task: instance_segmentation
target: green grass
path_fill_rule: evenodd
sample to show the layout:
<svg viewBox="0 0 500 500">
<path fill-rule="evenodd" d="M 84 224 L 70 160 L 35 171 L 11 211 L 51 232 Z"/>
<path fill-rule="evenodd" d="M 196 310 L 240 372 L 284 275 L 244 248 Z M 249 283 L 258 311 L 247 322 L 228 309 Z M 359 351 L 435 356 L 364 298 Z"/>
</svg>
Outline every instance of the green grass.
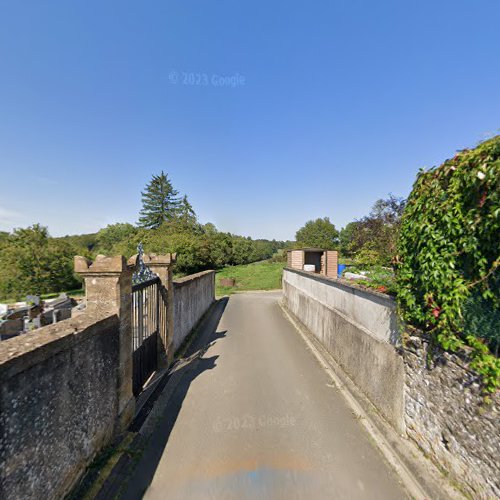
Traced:
<svg viewBox="0 0 500 500">
<path fill-rule="evenodd" d="M 264 290 L 281 289 L 282 269 L 287 264 L 284 262 L 276 262 L 262 261 L 251 264 L 227 267 L 217 272 L 216 277 L 216 296 L 222 296 L 241 291 L 258 290 Z M 221 278 L 235 278 L 236 282 L 235 287 L 223 287 L 219 284 Z"/>
</svg>

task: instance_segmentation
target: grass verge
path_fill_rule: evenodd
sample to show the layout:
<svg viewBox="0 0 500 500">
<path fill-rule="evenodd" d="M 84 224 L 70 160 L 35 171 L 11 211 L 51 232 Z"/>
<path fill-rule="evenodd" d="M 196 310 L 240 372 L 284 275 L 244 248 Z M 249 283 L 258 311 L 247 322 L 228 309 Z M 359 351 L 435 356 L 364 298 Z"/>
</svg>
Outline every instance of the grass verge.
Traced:
<svg viewBox="0 0 500 500">
<path fill-rule="evenodd" d="M 263 261 L 250 264 L 226 267 L 216 273 L 216 296 L 228 295 L 237 292 L 255 290 L 269 290 L 281 288 L 282 271 L 286 264 L 285 262 L 278 262 Z M 221 286 L 219 281 L 223 278 L 234 278 L 236 281 L 234 287 Z"/>
</svg>

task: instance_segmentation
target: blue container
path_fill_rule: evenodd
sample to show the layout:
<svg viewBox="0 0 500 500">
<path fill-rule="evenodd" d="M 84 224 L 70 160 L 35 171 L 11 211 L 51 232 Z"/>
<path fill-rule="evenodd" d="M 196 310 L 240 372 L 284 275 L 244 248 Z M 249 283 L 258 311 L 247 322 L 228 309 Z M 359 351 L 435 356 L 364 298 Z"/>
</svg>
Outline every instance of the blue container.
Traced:
<svg viewBox="0 0 500 500">
<path fill-rule="evenodd" d="M 338 277 L 340 278 L 342 274 L 346 268 L 347 266 L 343 264 L 338 264 Z"/>
</svg>

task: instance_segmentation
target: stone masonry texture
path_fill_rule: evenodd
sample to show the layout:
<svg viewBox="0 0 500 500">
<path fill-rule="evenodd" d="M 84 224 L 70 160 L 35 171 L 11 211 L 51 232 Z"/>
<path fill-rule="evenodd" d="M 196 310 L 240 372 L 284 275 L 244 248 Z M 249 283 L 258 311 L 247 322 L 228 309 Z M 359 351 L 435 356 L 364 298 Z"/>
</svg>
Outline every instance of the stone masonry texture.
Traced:
<svg viewBox="0 0 500 500">
<path fill-rule="evenodd" d="M 405 419 L 407 435 L 414 440 L 429 458 L 440 466 L 460 488 L 474 499 L 500 498 L 500 467 L 499 463 L 500 441 L 500 427 L 498 397 L 493 397 L 491 404 L 485 404 L 477 375 L 469 370 L 466 356 L 460 356 L 448 353 L 436 348 L 428 359 L 429 343 L 425 336 L 412 334 L 406 342 L 403 355 L 406 369 L 405 394 Z"/>
<path fill-rule="evenodd" d="M 119 321 L 116 315 L 98 321 L 82 318 L 68 320 L 2 343 L 0 347 L 0 499 L 59 498 L 63 496 L 100 449 L 108 444 L 113 435 L 118 412 Z"/>
</svg>

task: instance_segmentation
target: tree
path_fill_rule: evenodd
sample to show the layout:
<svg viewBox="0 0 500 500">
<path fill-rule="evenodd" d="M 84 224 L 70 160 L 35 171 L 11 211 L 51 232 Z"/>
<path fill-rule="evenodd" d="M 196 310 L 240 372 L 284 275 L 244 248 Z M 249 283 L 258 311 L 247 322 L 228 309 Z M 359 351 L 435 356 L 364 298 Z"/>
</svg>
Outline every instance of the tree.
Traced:
<svg viewBox="0 0 500 500">
<path fill-rule="evenodd" d="M 203 233 L 203 230 L 198 223 L 196 214 L 186 195 L 184 195 L 180 201 L 174 217 L 166 224 L 164 226 L 169 226 L 168 230 L 171 232 L 193 232 L 197 234 Z"/>
<path fill-rule="evenodd" d="M 178 217 L 188 225 L 193 225 L 197 223 L 197 217 L 195 212 L 191 204 L 189 203 L 187 195 L 184 195 L 179 205 L 178 213 Z"/>
<path fill-rule="evenodd" d="M 138 228 L 129 223 L 114 223 L 98 231 L 96 238 L 97 238 L 97 251 L 104 254 L 111 255 L 116 253 L 115 249 L 117 245 L 121 243 L 125 240 L 133 240 L 138 232 Z"/>
<path fill-rule="evenodd" d="M 357 229 L 357 221 L 349 222 L 345 227 L 341 229 L 339 237 L 340 246 L 339 247 L 340 253 L 344 256 L 351 257 L 353 253 L 352 245 L 355 233 Z"/>
<path fill-rule="evenodd" d="M 66 241 L 49 237 L 47 229 L 38 224 L 27 228 L 15 230 L 2 247 L 0 251 L 0 295 L 7 297 L 15 297 L 25 294 L 40 294 L 65 290 L 74 288 L 80 284 L 73 272 L 73 258 L 75 254 L 75 248 Z"/>
<path fill-rule="evenodd" d="M 380 199 L 375 202 L 369 215 L 364 217 L 356 222 L 355 230 L 351 233 L 350 250 L 356 254 L 362 252 L 365 257 L 369 255 L 373 256 L 373 264 L 382 264 L 389 265 L 396 252 L 396 248 L 399 232 L 401 218 L 406 204 L 406 200 L 389 194 L 389 198 L 385 199 Z"/>
<path fill-rule="evenodd" d="M 308 222 L 296 232 L 296 241 L 299 246 L 307 246 L 320 248 L 330 250 L 338 248 L 339 238 L 339 233 L 336 229 L 333 223 L 331 223 L 328 217 L 308 221 Z"/>
<path fill-rule="evenodd" d="M 160 175 L 153 175 L 152 180 L 148 183 L 144 192 L 141 192 L 143 208 L 140 213 L 139 221 L 139 225 L 148 229 L 154 229 L 160 227 L 162 223 L 171 221 L 175 217 L 180 205 L 177 193 L 167 175 L 162 171 Z"/>
</svg>

